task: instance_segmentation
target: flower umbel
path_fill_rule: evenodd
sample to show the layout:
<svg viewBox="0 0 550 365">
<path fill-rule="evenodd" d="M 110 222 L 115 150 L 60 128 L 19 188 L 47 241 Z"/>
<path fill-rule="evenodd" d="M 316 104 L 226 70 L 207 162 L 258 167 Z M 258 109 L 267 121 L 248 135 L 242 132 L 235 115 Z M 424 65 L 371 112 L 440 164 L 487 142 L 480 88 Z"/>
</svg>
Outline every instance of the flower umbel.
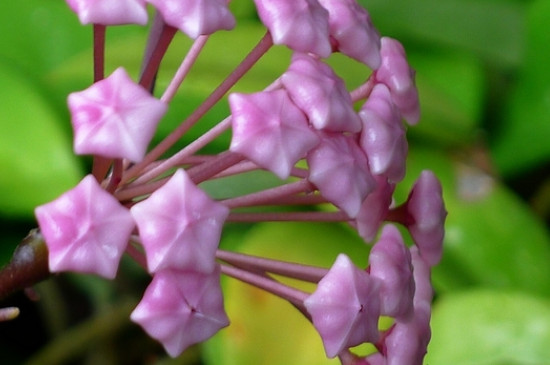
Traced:
<svg viewBox="0 0 550 365">
<path fill-rule="evenodd" d="M 131 318 L 175 357 L 192 345 L 206 340 L 228 324 L 220 282 L 221 274 L 255 285 L 290 302 L 308 318 L 319 333 L 328 357 L 337 357 L 345 364 L 421 364 L 430 336 L 429 324 L 432 294 L 429 269 L 441 259 L 445 214 L 440 183 L 430 171 L 423 171 L 405 203 L 394 207 L 393 191 L 405 176 L 408 147 L 403 119 L 412 125 L 419 121 L 419 106 L 413 71 L 398 40 L 380 37 L 367 11 L 352 0 L 254 0 L 259 17 L 267 30 L 263 38 L 203 103 L 155 147 L 149 145 L 168 106 L 210 37 L 238 26 L 225 0 L 168 0 L 120 1 L 117 6 L 107 1 L 66 0 L 83 24 L 94 24 L 94 83 L 88 89 L 70 94 L 68 100 L 74 134 L 74 151 L 93 156 L 92 173 L 73 189 L 51 202 L 37 207 L 35 213 L 49 252 L 50 272 L 71 271 L 96 274 L 111 279 L 115 277 L 122 254 L 126 252 L 153 277 Z M 225 224 L 266 221 L 330 222 L 351 225 L 368 244 L 376 240 L 364 269 L 357 267 L 345 253 L 340 254 L 330 270 L 221 250 L 219 245 Z M 135 82 L 121 66 L 104 79 L 105 26 L 147 22 L 146 2 L 156 12 L 139 79 Z M 254 93 L 238 92 L 239 80 L 273 47 L 286 46 L 293 52 L 282 75 Z M 162 59 L 177 31 L 195 40 L 161 97 L 151 94 Z M 280 185 L 257 191 L 241 186 L 222 197 L 209 195 L 206 182 L 243 175 L 254 170 L 277 176 Z M 357 89 L 349 91 L 337 72 L 324 60 L 337 51 L 369 68 L 370 76 Z M 217 102 L 229 104 L 230 113 L 195 140 L 185 140 L 188 129 L 203 122 L 206 114 Z M 312 294 L 298 290 L 275 279 L 271 273 L 318 284 Z M 228 149 L 208 154 L 204 148 L 229 129 L 233 133 Z M 354 354 L 348 349 L 366 342 L 373 343 L 378 352 L 367 356 Z M 399 223 L 409 230 L 415 244 L 408 248 L 396 226 L 385 222 Z M 391 317 L 395 321 L 386 331 L 378 328 L 380 315 Z M 184 139 L 185 146 L 173 154 L 173 147 Z"/>
</svg>

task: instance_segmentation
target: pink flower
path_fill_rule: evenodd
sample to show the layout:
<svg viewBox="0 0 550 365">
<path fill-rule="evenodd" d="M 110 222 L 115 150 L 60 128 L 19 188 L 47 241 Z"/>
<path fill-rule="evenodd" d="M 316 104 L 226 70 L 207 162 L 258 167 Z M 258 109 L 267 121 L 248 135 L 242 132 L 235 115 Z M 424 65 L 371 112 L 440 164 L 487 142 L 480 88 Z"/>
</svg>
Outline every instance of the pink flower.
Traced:
<svg viewBox="0 0 550 365">
<path fill-rule="evenodd" d="M 401 115 L 392 100 L 389 89 L 383 84 L 377 84 L 374 88 L 370 96 L 363 106 L 359 114 L 363 122 L 363 127 L 361 135 L 360 143 L 368 158 L 370 168 L 373 174 L 387 176 L 391 182 L 398 182 L 402 180 L 405 175 L 406 165 L 406 158 L 408 151 L 408 146 L 405 129 L 401 121 Z"/>
<path fill-rule="evenodd" d="M 277 90 L 269 92 L 262 92 L 248 95 L 235 93 L 228 96 L 232 115 L 233 136 L 231 143 L 230 150 L 242 154 L 260 166 L 271 171 L 282 179 L 287 178 L 297 161 L 305 157 L 306 153 L 319 143 L 319 139 L 314 131 L 308 126 L 306 118 L 302 112 L 290 99 L 285 90 Z"/>
<path fill-rule="evenodd" d="M 354 0 L 319 0 L 320 4 L 329 11 L 329 20 L 330 34 L 336 42 L 336 48 L 342 53 L 367 65 L 373 69 L 377 69 L 381 63 L 380 50 L 380 36 L 373 24 L 367 11 Z"/>
<path fill-rule="evenodd" d="M 147 199 L 131 207 L 131 213 L 137 224 L 141 241 L 144 247 L 149 271 L 153 273 L 165 269 L 190 270 L 207 274 L 215 269 L 215 253 L 219 243 L 222 227 L 229 211 L 225 206 L 212 200 L 190 180 L 184 170 L 178 169 L 167 183 L 157 190 Z"/>
<path fill-rule="evenodd" d="M 41 232 L 45 239 L 49 254 L 48 260 L 50 271 L 54 272 L 67 271 L 75 271 L 85 273 L 94 273 L 100 276 L 111 279 L 115 277 L 120 259 L 128 243 L 134 224 L 129 211 L 125 208 L 111 195 L 102 189 L 93 176 L 88 175 L 74 188 L 53 201 L 36 208 L 35 212 Z"/>
<path fill-rule="evenodd" d="M 391 93 L 393 102 L 396 104 L 404 118 L 409 124 L 413 125 L 418 122 L 420 114 L 420 109 L 417 89 L 415 83 L 415 72 L 409 65 L 407 60 L 405 51 L 401 43 L 394 39 L 387 37 L 381 37 L 381 51 L 382 62 L 380 67 L 375 71 L 375 77 L 377 81 L 385 84 L 389 89 Z"/>
<path fill-rule="evenodd" d="M 295 53 L 292 58 L 292 62 L 289 68 L 281 77 L 281 81 L 295 104 L 306 113 L 310 122 L 316 129 L 335 132 L 359 132 L 361 128 L 361 121 L 354 109 L 351 98 L 342 79 L 337 76 L 330 67 L 316 58 L 306 54 Z"/>
<path fill-rule="evenodd" d="M 270 32 L 273 40 L 274 44 L 283 44 L 296 51 L 301 52 L 309 52 L 324 57 L 328 57 L 332 52 L 329 37 L 328 12 L 315 0 L 254 0 L 260 19 Z"/>
<path fill-rule="evenodd" d="M 308 154 L 307 159 L 310 169 L 309 181 L 316 185 L 323 197 L 344 211 L 352 218 L 356 217 L 360 210 L 363 201 L 369 193 L 375 189 L 376 183 L 369 170 L 367 158 L 357 144 L 354 137 L 335 133 L 323 133 L 321 143 Z"/>
<path fill-rule="evenodd" d="M 82 24 L 98 24 L 107 25 L 136 24 L 143 25 L 147 24 L 148 18 L 147 12 L 144 0 L 67 0 L 66 1 L 70 8 L 77 14 L 79 19 Z"/>
<path fill-rule="evenodd" d="M 363 201 L 355 221 L 355 225 L 359 235 L 367 242 L 371 242 L 375 237 L 387 215 L 392 201 L 392 196 L 396 185 L 388 183 L 387 179 L 382 176 L 375 176 L 376 183 L 376 187 Z"/>
<path fill-rule="evenodd" d="M 412 189 L 407 202 L 407 209 L 414 222 L 407 227 L 419 249 L 420 254 L 430 266 L 434 266 L 440 261 L 442 254 L 442 247 L 444 235 L 444 224 L 447 214 L 443 201 L 441 185 L 437 178 L 431 171 L 425 170 L 421 174 Z"/>
<path fill-rule="evenodd" d="M 74 131 L 74 149 L 77 154 L 92 154 L 112 158 L 126 158 L 135 162 L 142 160 L 146 152 L 147 147 L 155 132 L 158 123 L 167 109 L 167 105 L 151 96 L 146 90 L 133 82 L 123 68 L 118 68 L 109 77 L 94 84 L 84 91 L 72 93 L 67 97 Z"/>
<path fill-rule="evenodd" d="M 374 342 L 379 338 L 378 321 L 380 313 L 379 292 L 379 281 L 371 277 L 364 271 L 357 268 L 346 255 L 340 254 L 328 273 L 319 283 L 316 290 L 303 303 L 310 314 L 314 325 L 322 338 L 327 357 L 331 358 L 348 348 L 364 342 Z"/>
<path fill-rule="evenodd" d="M 208 274 L 173 270 L 165 270 L 155 274 L 142 299 L 131 315 L 131 320 L 142 326 L 145 331 L 153 338 L 161 342 L 170 356 L 176 357 L 191 345 L 204 341 L 229 324 L 223 305 L 223 298 L 220 285 L 220 270 L 217 266 L 214 271 Z"/>
<path fill-rule="evenodd" d="M 413 312 L 413 299 L 415 291 L 415 283 L 413 277 L 411 255 L 408 248 L 405 245 L 399 231 L 395 226 L 388 224 L 383 229 L 379 240 L 373 247 L 369 255 L 370 275 L 379 279 L 381 283 L 380 293 L 381 301 L 381 314 L 400 319 L 406 319 L 410 318 Z"/>
<path fill-rule="evenodd" d="M 162 15 L 167 24 L 178 29 L 193 39 L 197 38 L 200 35 L 208 35 L 220 30 L 229 30 L 235 27 L 235 19 L 228 8 L 228 1 L 224 0 L 145 0 L 154 6 Z"/>
</svg>

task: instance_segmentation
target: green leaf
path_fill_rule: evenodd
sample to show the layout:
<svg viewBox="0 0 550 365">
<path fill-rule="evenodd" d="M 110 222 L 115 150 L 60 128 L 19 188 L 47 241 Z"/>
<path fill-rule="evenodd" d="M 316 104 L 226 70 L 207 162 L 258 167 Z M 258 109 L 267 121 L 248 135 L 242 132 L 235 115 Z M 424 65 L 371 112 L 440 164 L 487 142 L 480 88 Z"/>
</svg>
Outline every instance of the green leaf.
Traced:
<svg viewBox="0 0 550 365">
<path fill-rule="evenodd" d="M 2 195 L 0 202 L 0 213 L 4 215 L 23 216 L 32 216 L 34 207 L 53 199 L 65 190 L 75 185 L 81 175 L 79 164 L 73 154 L 68 138 L 59 124 L 69 122 L 60 119 L 38 87 L 16 70 L 0 61 L 0 79 L 2 83 L 0 90 L 0 127 L 2 131 L 0 135 L 0 188 Z"/>
<path fill-rule="evenodd" d="M 204 345 L 207 364 L 243 365 L 310 364 L 340 364 L 337 359 L 330 360 L 326 359 L 321 339 L 311 324 L 289 303 L 270 294 L 233 279 L 226 279 L 223 283 L 226 309 L 231 322 L 230 326 L 220 332 L 210 341 Z M 263 223 L 255 226 L 243 236 L 240 237 L 239 252 L 330 268 L 339 252 L 346 252 L 359 267 L 365 267 L 367 260 L 369 247 L 356 235 L 337 224 L 281 223 Z M 310 292 L 314 291 L 314 286 L 288 280 L 284 282 Z"/>
<path fill-rule="evenodd" d="M 521 59 L 524 33 L 524 15 L 527 2 L 518 2 L 495 0 L 418 0 L 414 1 L 406 0 L 359 0 L 370 13 L 374 23 L 383 35 L 388 35 L 398 39 L 418 44 L 427 43 L 448 48 L 465 50 L 474 53 L 492 64 L 509 68 L 520 63 Z"/>
<path fill-rule="evenodd" d="M 492 150 L 495 161 L 501 173 L 508 175 L 519 173 L 538 164 L 548 163 L 550 159 L 550 110 L 548 100 L 550 93 L 550 70 L 548 66 L 550 59 L 550 34 L 547 29 L 550 21 L 550 1 L 544 0 L 534 2 L 529 10 L 528 25 L 527 52 L 516 92 L 511 97 L 508 110 L 504 113 L 504 119 L 499 127 L 498 134 L 493 143 Z"/>
<path fill-rule="evenodd" d="M 547 364 L 550 354 L 550 302 L 525 293 L 489 290 L 475 290 L 445 295 L 435 305 L 431 322 L 432 338 L 424 364 L 483 365 L 506 365 Z"/>
<path fill-rule="evenodd" d="M 432 169 L 442 182 L 444 199 L 448 213 L 446 227 L 443 261 L 433 269 L 433 279 L 437 290 L 444 292 L 464 287 L 481 286 L 523 290 L 542 295 L 550 296 L 550 238 L 544 225 L 517 196 L 496 180 L 474 166 L 450 157 L 437 150 L 414 148 L 410 152 L 408 163 L 408 174 L 404 183 L 399 185 L 396 193 L 398 202 L 405 200 L 411 185 L 423 169 Z"/>
</svg>

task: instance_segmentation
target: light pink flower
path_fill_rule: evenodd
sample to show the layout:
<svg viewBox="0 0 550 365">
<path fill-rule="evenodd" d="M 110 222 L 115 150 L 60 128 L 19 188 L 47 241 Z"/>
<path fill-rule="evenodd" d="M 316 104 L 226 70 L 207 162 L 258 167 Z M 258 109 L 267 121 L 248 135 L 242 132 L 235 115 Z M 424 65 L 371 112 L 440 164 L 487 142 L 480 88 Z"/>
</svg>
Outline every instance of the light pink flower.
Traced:
<svg viewBox="0 0 550 365">
<path fill-rule="evenodd" d="M 373 69 L 377 69 L 380 65 L 381 61 L 380 52 L 380 35 L 372 23 L 370 16 L 367 11 L 354 0 L 319 0 L 320 4 L 329 11 L 329 24 L 330 34 L 336 41 L 336 49 L 342 53 L 363 63 Z"/>
<path fill-rule="evenodd" d="M 346 255 L 340 254 L 327 274 L 318 284 L 317 289 L 303 303 L 311 316 L 314 325 L 321 336 L 327 357 L 331 358 L 337 356 L 341 351 L 364 342 L 376 342 L 379 336 L 378 321 L 380 314 L 379 291 L 379 281 L 371 277 L 364 271 L 356 267 Z"/>
<path fill-rule="evenodd" d="M 413 299 L 415 292 L 415 283 L 413 277 L 411 255 L 408 248 L 404 244 L 402 237 L 399 231 L 395 226 L 388 224 L 383 229 L 380 237 L 378 241 L 373 247 L 369 255 L 370 276 L 380 279 L 381 285 L 380 291 L 381 305 L 381 314 L 404 320 L 410 318 L 413 313 Z"/>
<path fill-rule="evenodd" d="M 318 188 L 322 196 L 345 212 L 352 218 L 356 217 L 366 196 L 375 189 L 376 183 L 369 170 L 367 158 L 357 144 L 353 136 L 334 133 L 322 133 L 322 142 L 308 154 L 307 161 L 310 168 L 309 180 Z"/>
<path fill-rule="evenodd" d="M 191 345 L 204 341 L 212 336 L 222 328 L 227 326 L 229 321 L 224 309 L 223 300 L 220 284 L 220 271 L 218 266 L 213 272 L 207 274 L 192 272 L 172 270 L 165 270 L 155 274 L 142 299 L 131 315 L 131 320 L 139 324 L 152 338 L 160 341 L 170 356 L 176 357 Z"/>
<path fill-rule="evenodd" d="M 376 187 L 363 201 L 356 217 L 355 224 L 357 230 L 359 234 L 366 242 L 370 242 L 374 239 L 390 208 L 392 201 L 392 196 L 395 188 L 395 184 L 390 184 L 384 176 L 374 176 L 376 183 Z"/>
<path fill-rule="evenodd" d="M 148 17 L 145 4 L 145 0 L 65 0 L 70 8 L 77 14 L 79 19 L 82 24 L 94 24 L 111 25 L 132 24 L 147 25 Z"/>
<path fill-rule="evenodd" d="M 243 94 L 235 93 L 228 96 L 232 115 L 233 136 L 231 142 L 230 150 L 242 154 L 261 167 L 271 171 L 282 179 L 287 178 L 296 162 L 305 156 L 307 152 L 319 143 L 319 139 L 314 131 L 309 127 L 305 115 L 289 98 L 286 91 L 280 90 L 250 94 Z"/>
<path fill-rule="evenodd" d="M 420 115 L 420 110 L 418 92 L 415 83 L 415 72 L 409 65 L 404 48 L 397 40 L 387 37 L 381 37 L 381 52 L 382 61 L 381 66 L 375 71 L 375 77 L 377 81 L 385 84 L 390 90 L 394 102 L 407 122 L 412 125 L 418 122 Z"/>
<path fill-rule="evenodd" d="M 310 122 L 316 129 L 335 132 L 359 132 L 362 126 L 361 121 L 354 109 L 351 98 L 342 79 L 338 77 L 330 67 L 311 55 L 300 53 L 294 53 L 290 67 L 281 77 L 281 81 L 295 104 L 306 113 Z"/>
<path fill-rule="evenodd" d="M 167 105 L 150 95 L 144 88 L 133 82 L 123 68 L 118 68 L 107 78 L 97 82 L 84 91 L 71 93 L 68 97 L 68 101 L 74 133 L 74 149 L 77 154 L 90 154 L 113 158 L 125 158 L 138 163 L 145 155 L 147 147 L 155 132 L 158 123 L 167 109 Z"/>
<path fill-rule="evenodd" d="M 65 193 L 55 200 L 36 208 L 35 212 L 41 232 L 45 239 L 49 254 L 48 259 L 50 272 L 73 271 L 85 273 L 93 273 L 103 277 L 111 279 L 115 277 L 120 259 L 128 243 L 134 224 L 129 211 L 124 207 L 111 195 L 101 188 L 93 176 L 88 175 L 74 188 Z"/>
<path fill-rule="evenodd" d="M 401 120 L 401 114 L 397 108 L 393 103 L 389 89 L 383 84 L 377 84 L 374 88 L 370 96 L 363 106 L 359 114 L 363 122 L 363 127 L 360 140 L 360 144 L 367 155 L 372 173 L 378 175 L 386 175 L 391 182 L 398 182 L 402 180 L 405 174 L 406 166 L 406 159 L 408 151 L 408 146 L 405 129 Z"/>
<path fill-rule="evenodd" d="M 178 169 L 167 183 L 157 190 L 147 199 L 131 207 L 131 213 L 137 224 L 141 241 L 144 247 L 149 271 L 153 273 L 165 269 L 190 270 L 203 273 L 210 273 L 215 267 L 215 253 L 219 243 L 222 228 L 229 211 L 227 207 L 214 201 L 191 181 L 183 169 Z"/>
<path fill-rule="evenodd" d="M 169 25 L 178 29 L 189 36 L 190 38 L 195 39 L 200 35 L 208 35 L 220 30 L 230 30 L 234 28 L 235 24 L 235 18 L 229 10 L 227 0 L 145 0 L 154 6 L 162 15 L 165 22 Z"/>
<path fill-rule="evenodd" d="M 408 226 L 410 233 L 419 249 L 420 254 L 430 266 L 436 265 L 441 260 L 444 234 L 444 224 L 447 214 L 443 201 L 441 184 L 435 175 L 430 170 L 423 171 L 413 187 L 407 201 L 407 210 L 413 219 L 414 222 Z"/>
<path fill-rule="evenodd" d="M 328 57 L 332 52 L 329 36 L 328 13 L 316 0 L 254 0 L 260 19 L 270 32 L 273 40 L 274 44 L 282 44 L 298 52 L 309 52 L 324 57 Z"/>
</svg>

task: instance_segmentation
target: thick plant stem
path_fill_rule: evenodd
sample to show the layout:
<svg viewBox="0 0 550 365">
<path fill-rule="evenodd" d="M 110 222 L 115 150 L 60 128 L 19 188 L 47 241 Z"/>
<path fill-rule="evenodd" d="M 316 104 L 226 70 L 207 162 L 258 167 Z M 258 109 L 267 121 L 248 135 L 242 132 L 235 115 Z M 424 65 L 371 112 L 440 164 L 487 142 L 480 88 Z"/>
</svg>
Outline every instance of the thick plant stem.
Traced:
<svg viewBox="0 0 550 365">
<path fill-rule="evenodd" d="M 46 245 L 42 236 L 37 229 L 33 229 L 23 240 L 14 253 L 11 262 L 4 267 L 0 272 L 0 300 L 19 290 L 29 287 L 47 278 L 50 274 L 48 267 L 48 254 Z"/>
</svg>

